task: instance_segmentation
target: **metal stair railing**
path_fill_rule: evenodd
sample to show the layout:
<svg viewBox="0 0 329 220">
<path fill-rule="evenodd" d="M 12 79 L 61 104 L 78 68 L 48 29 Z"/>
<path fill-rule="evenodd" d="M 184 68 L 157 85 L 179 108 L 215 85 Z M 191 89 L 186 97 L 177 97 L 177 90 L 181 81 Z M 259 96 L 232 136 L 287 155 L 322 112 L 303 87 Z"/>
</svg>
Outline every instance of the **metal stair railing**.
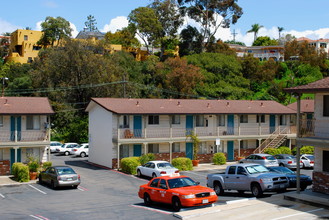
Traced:
<svg viewBox="0 0 329 220">
<path fill-rule="evenodd" d="M 283 136 L 283 137 L 279 139 L 279 142 L 276 143 L 275 146 L 276 147 L 280 141 L 286 138 L 286 135 L 282 135 L 283 132 L 283 134 L 285 133 L 287 128 L 284 128 L 282 131 L 280 125 L 262 144 L 252 152 L 255 153 L 261 153 L 272 144 L 274 144 L 278 137 Z M 280 143 L 281 144 L 282 142 Z"/>
</svg>

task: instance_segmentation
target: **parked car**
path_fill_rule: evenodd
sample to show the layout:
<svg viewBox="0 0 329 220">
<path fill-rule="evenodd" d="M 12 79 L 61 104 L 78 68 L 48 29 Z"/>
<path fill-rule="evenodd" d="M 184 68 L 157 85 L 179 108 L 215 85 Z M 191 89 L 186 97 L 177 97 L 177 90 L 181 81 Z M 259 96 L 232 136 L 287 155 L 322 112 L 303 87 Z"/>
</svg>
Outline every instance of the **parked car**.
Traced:
<svg viewBox="0 0 329 220">
<path fill-rule="evenodd" d="M 260 164 L 266 167 L 271 166 L 278 166 L 278 160 L 273 156 L 269 154 L 252 154 L 247 157 L 243 159 L 239 160 L 239 163 L 255 163 Z"/>
<path fill-rule="evenodd" d="M 237 190 L 241 194 L 246 191 L 250 191 L 256 197 L 261 197 L 263 194 L 263 192 L 270 192 L 285 191 L 289 184 L 288 179 L 284 174 L 279 174 L 270 172 L 267 168 L 262 165 L 258 164 L 251 164 L 248 163 L 244 164 L 238 164 L 227 166 L 226 171 L 221 173 L 207 174 L 207 186 L 214 189 L 217 195 L 223 195 L 225 190 Z"/>
<path fill-rule="evenodd" d="M 53 167 L 49 167 L 44 171 L 39 174 L 39 182 L 40 184 L 47 183 L 45 184 L 50 184 L 53 189 L 63 186 L 70 186 L 76 189 L 81 182 L 80 177 L 71 167 L 65 166 L 51 166 Z"/>
<path fill-rule="evenodd" d="M 200 185 L 189 177 L 185 176 L 171 177 L 169 176 L 155 177 L 146 184 L 140 186 L 138 194 L 140 198 L 144 200 L 145 205 L 149 205 L 153 202 L 172 204 L 174 211 L 179 211 L 182 207 L 186 207 L 199 206 L 211 204 L 216 202 L 218 198 L 215 192 L 211 189 Z"/>
<path fill-rule="evenodd" d="M 314 166 L 314 155 L 308 154 L 304 154 L 300 156 L 302 157 L 300 158 L 303 164 L 303 168 L 313 168 Z"/>
<path fill-rule="evenodd" d="M 69 153 L 74 155 L 76 156 L 79 156 L 84 157 L 89 155 L 89 145 L 88 143 L 84 143 L 78 146 L 79 147 L 72 148 L 71 152 Z"/>
<path fill-rule="evenodd" d="M 287 188 L 296 188 L 297 184 L 297 174 L 293 171 L 288 168 L 284 167 L 268 167 L 268 169 L 272 172 L 274 172 L 284 174 L 288 177 L 289 181 L 289 187 Z M 300 188 L 302 191 L 306 189 L 308 187 L 306 186 L 312 185 L 312 180 L 310 176 L 305 175 L 301 174 L 300 177 Z"/>
<path fill-rule="evenodd" d="M 292 155 L 288 154 L 278 154 L 273 156 L 278 160 L 279 166 L 283 166 L 291 169 L 296 169 L 297 167 L 296 157 Z M 300 167 L 304 166 L 303 165 L 301 161 L 299 161 Z"/>
<path fill-rule="evenodd" d="M 59 147 L 63 144 L 57 141 L 51 141 L 50 146 L 50 151 L 51 153 L 55 153 L 57 148 L 58 147 Z"/>
<path fill-rule="evenodd" d="M 173 165 L 166 161 L 150 161 L 142 165 L 137 167 L 137 176 L 139 177 L 144 176 L 153 177 L 151 178 L 162 176 L 179 176 L 179 170 L 173 166 Z"/>
<path fill-rule="evenodd" d="M 66 143 L 62 145 L 61 146 L 56 148 L 56 152 L 60 154 L 69 155 L 70 155 L 71 149 L 80 145 L 76 143 Z"/>
</svg>

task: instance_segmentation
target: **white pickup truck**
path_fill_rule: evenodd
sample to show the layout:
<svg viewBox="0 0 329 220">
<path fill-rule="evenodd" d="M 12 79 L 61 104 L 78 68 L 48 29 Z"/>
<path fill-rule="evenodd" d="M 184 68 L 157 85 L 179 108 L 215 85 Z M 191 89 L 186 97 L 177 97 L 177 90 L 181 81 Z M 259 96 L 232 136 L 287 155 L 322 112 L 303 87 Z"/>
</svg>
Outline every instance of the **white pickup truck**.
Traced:
<svg viewBox="0 0 329 220">
<path fill-rule="evenodd" d="M 224 190 L 236 190 L 240 193 L 244 193 L 246 191 L 251 191 L 254 197 L 261 197 L 265 191 L 285 191 L 289 184 L 289 180 L 284 174 L 272 173 L 265 167 L 261 165 L 257 164 L 238 164 L 234 165 L 227 166 L 225 173 L 207 174 L 207 186 L 214 189 L 218 196 L 224 194 Z"/>
</svg>

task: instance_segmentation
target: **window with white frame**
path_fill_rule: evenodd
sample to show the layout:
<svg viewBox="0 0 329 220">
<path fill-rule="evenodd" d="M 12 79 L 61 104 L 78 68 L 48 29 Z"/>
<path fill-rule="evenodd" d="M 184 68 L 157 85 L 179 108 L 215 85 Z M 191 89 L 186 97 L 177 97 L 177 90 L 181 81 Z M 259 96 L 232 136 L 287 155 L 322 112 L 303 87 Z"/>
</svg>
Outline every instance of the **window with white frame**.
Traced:
<svg viewBox="0 0 329 220">
<path fill-rule="evenodd" d="M 199 145 L 199 149 L 198 153 L 200 154 L 204 154 L 209 153 L 207 151 L 207 147 L 206 142 L 200 142 Z"/>
<path fill-rule="evenodd" d="M 287 115 L 280 115 L 280 125 L 287 125 Z"/>
<path fill-rule="evenodd" d="M 129 156 L 129 145 L 121 145 L 120 148 L 120 158 L 130 157 Z"/>
<path fill-rule="evenodd" d="M 129 128 L 129 115 L 124 115 L 123 118 L 123 128 Z"/>
<path fill-rule="evenodd" d="M 196 127 L 203 127 L 204 125 L 204 115 L 197 115 L 196 118 Z"/>
<path fill-rule="evenodd" d="M 329 95 L 324 95 L 323 98 L 323 116 L 325 117 L 329 117 Z"/>
<path fill-rule="evenodd" d="M 29 115 L 27 116 L 26 117 L 26 129 L 29 130 L 40 130 L 40 116 L 38 115 Z"/>
<path fill-rule="evenodd" d="M 180 143 L 173 143 L 172 146 L 172 152 L 180 152 Z"/>
<path fill-rule="evenodd" d="M 0 127 L 3 127 L 3 116 L 0 116 Z"/>
<path fill-rule="evenodd" d="M 263 114 L 261 115 L 257 115 L 257 123 L 265 123 L 265 115 Z"/>
<path fill-rule="evenodd" d="M 158 125 L 159 123 L 159 115 L 149 115 L 148 118 L 148 124 L 151 125 Z"/>
<path fill-rule="evenodd" d="M 240 149 L 244 149 L 248 148 L 248 140 L 241 140 L 240 143 Z"/>
<path fill-rule="evenodd" d="M 180 115 L 172 115 L 172 124 L 180 124 Z"/>
<path fill-rule="evenodd" d="M 248 123 L 248 115 L 240 115 L 240 123 Z"/>
<path fill-rule="evenodd" d="M 159 144 L 149 144 L 148 147 L 148 153 L 159 153 Z"/>
<path fill-rule="evenodd" d="M 219 115 L 217 116 L 218 120 L 218 126 L 225 126 L 225 115 Z"/>
</svg>

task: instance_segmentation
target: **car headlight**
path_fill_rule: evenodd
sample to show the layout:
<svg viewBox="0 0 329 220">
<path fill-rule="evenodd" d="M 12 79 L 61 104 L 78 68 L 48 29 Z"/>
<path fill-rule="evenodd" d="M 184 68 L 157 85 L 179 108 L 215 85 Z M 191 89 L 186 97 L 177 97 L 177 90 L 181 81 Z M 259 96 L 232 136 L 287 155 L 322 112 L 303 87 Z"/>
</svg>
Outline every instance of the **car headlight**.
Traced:
<svg viewBox="0 0 329 220">
<path fill-rule="evenodd" d="M 193 194 L 189 195 L 182 195 L 182 198 L 187 199 L 191 199 L 195 198 L 195 195 Z"/>
<path fill-rule="evenodd" d="M 272 178 L 262 178 L 261 181 L 264 182 L 272 182 Z"/>
<path fill-rule="evenodd" d="M 216 195 L 216 192 L 210 192 L 211 197 L 212 196 Z"/>
<path fill-rule="evenodd" d="M 296 177 L 290 177 L 289 180 L 292 181 L 296 181 Z"/>
</svg>

